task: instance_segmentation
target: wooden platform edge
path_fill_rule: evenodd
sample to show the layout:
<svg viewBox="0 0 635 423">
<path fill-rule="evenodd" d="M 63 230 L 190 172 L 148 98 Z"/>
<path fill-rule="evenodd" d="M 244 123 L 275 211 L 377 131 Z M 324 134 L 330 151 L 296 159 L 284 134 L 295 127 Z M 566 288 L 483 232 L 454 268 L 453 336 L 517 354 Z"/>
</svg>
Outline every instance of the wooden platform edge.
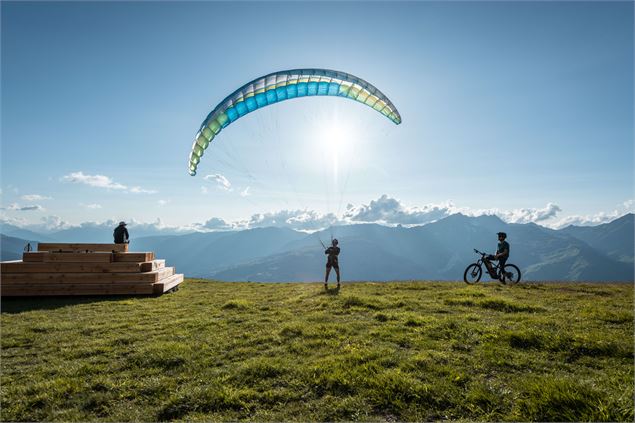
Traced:
<svg viewBox="0 0 635 423">
<path fill-rule="evenodd" d="M 184 274 L 175 274 L 163 279 L 158 282 L 153 284 L 154 294 L 162 294 L 176 287 L 184 281 Z"/>
<path fill-rule="evenodd" d="M 38 251 L 61 252 L 84 252 L 88 251 L 103 252 L 128 252 L 128 248 L 129 244 L 114 244 L 92 243 L 39 243 L 37 247 Z"/>
</svg>

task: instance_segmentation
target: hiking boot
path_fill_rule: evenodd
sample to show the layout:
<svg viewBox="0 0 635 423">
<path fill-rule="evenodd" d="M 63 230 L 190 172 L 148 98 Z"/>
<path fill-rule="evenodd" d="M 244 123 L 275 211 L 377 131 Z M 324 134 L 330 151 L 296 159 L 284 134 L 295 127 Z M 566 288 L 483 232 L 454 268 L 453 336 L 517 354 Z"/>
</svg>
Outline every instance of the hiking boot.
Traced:
<svg viewBox="0 0 635 423">
<path fill-rule="evenodd" d="M 338 283 L 337 285 L 337 289 L 338 291 L 341 287 L 340 283 Z"/>
<path fill-rule="evenodd" d="M 324 285 L 324 289 L 327 290 L 328 290 L 328 285 L 326 282 Z"/>
</svg>

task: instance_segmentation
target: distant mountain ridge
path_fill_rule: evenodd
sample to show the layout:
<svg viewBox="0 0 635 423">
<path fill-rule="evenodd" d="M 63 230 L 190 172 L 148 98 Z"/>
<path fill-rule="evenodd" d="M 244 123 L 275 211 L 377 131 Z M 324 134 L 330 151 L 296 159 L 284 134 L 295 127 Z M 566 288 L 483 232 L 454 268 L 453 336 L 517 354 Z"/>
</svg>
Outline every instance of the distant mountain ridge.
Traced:
<svg viewBox="0 0 635 423">
<path fill-rule="evenodd" d="M 524 280 L 610 281 L 633 281 L 635 215 L 628 214 L 608 223 L 592 227 L 570 226 L 556 231 L 534 224 L 507 224 L 495 216 L 468 217 L 459 213 L 429 224 L 411 228 L 364 224 L 340 226 L 309 234 L 285 228 L 272 227 L 235 231 L 138 237 L 131 231 L 133 251 L 153 251 L 190 277 L 199 277 L 233 281 L 243 280 L 273 282 L 323 280 L 325 258 L 321 242 L 329 243 L 332 234 L 340 240 L 342 275 L 347 280 L 371 280 L 380 281 L 409 279 L 460 280 L 467 265 L 478 258 L 472 248 L 492 252 L 496 246 L 496 231 L 506 231 L 511 245 L 511 262 L 520 266 Z M 14 236 L 2 237 L 2 260 L 18 256 L 28 241 Z M 50 241 L 53 234 L 40 238 L 26 230 L 29 239 Z M 10 228 L 9 234 L 21 233 L 14 228 Z M 100 237 L 93 242 L 111 242 Z M 83 236 L 93 235 L 91 227 Z"/>
</svg>

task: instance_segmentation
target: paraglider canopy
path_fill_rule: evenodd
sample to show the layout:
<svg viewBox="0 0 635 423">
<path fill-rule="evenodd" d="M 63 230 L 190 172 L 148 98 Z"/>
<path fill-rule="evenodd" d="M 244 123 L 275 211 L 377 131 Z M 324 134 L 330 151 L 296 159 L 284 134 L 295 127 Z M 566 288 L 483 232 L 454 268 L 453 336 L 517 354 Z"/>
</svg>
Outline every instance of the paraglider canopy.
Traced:
<svg viewBox="0 0 635 423">
<path fill-rule="evenodd" d="M 249 82 L 236 90 L 217 105 L 207 116 L 196 135 L 189 158 L 189 172 L 192 176 L 196 175 L 197 167 L 205 150 L 222 129 L 241 117 L 257 109 L 282 101 L 294 98 L 309 96 L 337 96 L 351 99 L 367 105 L 384 115 L 396 124 L 401 124 L 401 116 L 391 101 L 380 91 L 367 81 L 347 73 L 332 70 L 320 69 L 296 69 L 277 72 L 260 77 Z"/>
</svg>

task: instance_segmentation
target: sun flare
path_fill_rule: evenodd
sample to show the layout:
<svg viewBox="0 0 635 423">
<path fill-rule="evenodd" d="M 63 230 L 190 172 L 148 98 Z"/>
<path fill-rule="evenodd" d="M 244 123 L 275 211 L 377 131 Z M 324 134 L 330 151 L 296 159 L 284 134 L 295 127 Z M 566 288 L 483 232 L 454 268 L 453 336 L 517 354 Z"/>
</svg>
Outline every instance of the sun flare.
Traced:
<svg viewBox="0 0 635 423">
<path fill-rule="evenodd" d="M 321 128 L 319 140 L 325 154 L 327 162 L 331 163 L 332 173 L 333 178 L 337 181 L 340 165 L 340 157 L 344 157 L 351 153 L 350 149 L 353 142 L 353 137 L 350 128 L 345 124 L 336 120 L 327 123 Z"/>
</svg>

